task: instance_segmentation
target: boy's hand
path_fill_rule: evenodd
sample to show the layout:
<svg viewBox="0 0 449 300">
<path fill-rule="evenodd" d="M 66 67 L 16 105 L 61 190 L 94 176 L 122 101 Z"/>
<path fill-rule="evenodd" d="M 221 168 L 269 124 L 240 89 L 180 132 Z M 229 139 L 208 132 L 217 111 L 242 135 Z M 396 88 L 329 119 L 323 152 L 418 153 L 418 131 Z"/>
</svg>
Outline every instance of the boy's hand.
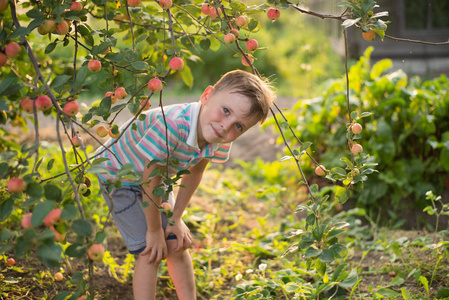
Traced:
<svg viewBox="0 0 449 300">
<path fill-rule="evenodd" d="M 179 220 L 173 220 L 176 222 L 172 225 L 168 224 L 168 225 L 165 231 L 165 238 L 167 238 L 169 234 L 172 234 L 176 235 L 177 239 L 177 245 L 174 250 L 178 251 L 181 249 L 185 249 L 189 248 L 192 242 L 192 238 L 190 233 L 190 229 L 185 224 L 182 219 L 177 219 Z"/>
<path fill-rule="evenodd" d="M 167 247 L 166 242 L 164 236 L 164 232 L 162 228 L 157 231 L 147 231 L 146 236 L 146 247 L 144 251 L 139 254 L 142 255 L 148 255 L 148 264 L 156 263 L 154 264 L 161 263 L 161 260 L 165 259 L 167 255 Z"/>
</svg>

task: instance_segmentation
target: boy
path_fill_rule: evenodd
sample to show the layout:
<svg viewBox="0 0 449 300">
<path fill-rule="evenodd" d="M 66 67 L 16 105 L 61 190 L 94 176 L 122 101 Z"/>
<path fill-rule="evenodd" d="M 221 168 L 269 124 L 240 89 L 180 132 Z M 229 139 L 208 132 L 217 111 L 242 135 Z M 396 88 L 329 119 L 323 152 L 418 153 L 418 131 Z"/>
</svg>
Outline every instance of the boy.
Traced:
<svg viewBox="0 0 449 300">
<path fill-rule="evenodd" d="M 144 120 L 136 119 L 133 126 L 128 126 L 119 141 L 113 144 L 114 139 L 110 139 L 106 144 L 108 151 L 101 147 L 96 151 L 110 160 L 103 163 L 110 174 L 100 174 L 100 179 L 104 182 L 114 179 L 122 164 L 132 163 L 141 174 L 143 184 L 139 185 L 132 181 L 122 180 L 122 187 L 113 190 L 111 195 L 113 206 L 106 195 L 105 198 L 112 211 L 115 223 L 126 243 L 130 252 L 138 255 L 133 278 L 133 291 L 135 299 L 154 299 L 156 292 L 157 271 L 160 261 L 166 258 L 168 270 L 175 287 L 179 299 L 196 299 L 194 275 L 191 257 L 187 250 L 192 240 L 189 229 L 181 219 L 183 213 L 200 182 L 204 171 L 210 160 L 217 162 L 224 162 L 228 159 L 231 143 L 242 134 L 257 123 L 262 123 L 267 117 L 270 106 L 275 97 L 269 83 L 250 73 L 238 70 L 226 73 L 214 86 L 207 87 L 198 103 L 177 104 L 153 109 L 147 112 Z M 189 174 L 183 175 L 175 204 L 172 191 L 168 200 L 154 195 L 153 191 L 159 187 L 166 174 L 171 177 L 181 170 L 189 170 Z M 172 225 L 168 224 L 165 215 L 160 213 L 157 206 L 152 203 L 149 197 L 159 205 L 163 202 L 169 202 L 173 207 Z M 149 206 L 140 203 L 149 202 Z"/>
</svg>

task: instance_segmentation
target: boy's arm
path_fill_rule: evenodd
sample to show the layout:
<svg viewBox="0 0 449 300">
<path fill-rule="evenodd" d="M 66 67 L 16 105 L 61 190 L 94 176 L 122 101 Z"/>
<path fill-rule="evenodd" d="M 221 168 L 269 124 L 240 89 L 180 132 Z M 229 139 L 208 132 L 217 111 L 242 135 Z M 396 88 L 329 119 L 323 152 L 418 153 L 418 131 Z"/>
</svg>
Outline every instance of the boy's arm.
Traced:
<svg viewBox="0 0 449 300">
<path fill-rule="evenodd" d="M 142 186 L 143 192 L 141 201 L 150 203 L 150 205 L 143 208 L 147 224 L 146 243 L 146 249 L 140 254 L 144 255 L 149 254 L 148 263 L 158 263 L 167 256 L 167 250 L 164 233 L 162 227 L 160 213 L 157 206 L 151 201 L 149 197 L 159 205 L 161 204 L 161 198 L 153 196 L 153 192 L 156 187 L 161 184 L 161 176 L 157 176 L 150 178 L 148 178 L 151 173 L 158 168 L 163 169 L 161 167 L 154 165 L 147 167 L 150 161 L 146 159 L 145 164 L 145 168 L 143 172 L 143 182 Z"/>
<path fill-rule="evenodd" d="M 166 230 L 166 237 L 170 233 L 176 234 L 177 238 L 178 244 L 175 251 L 181 248 L 183 244 L 187 244 L 186 248 L 190 245 L 191 241 L 190 234 L 187 227 L 184 224 L 182 220 L 182 215 L 186 208 L 190 200 L 200 183 L 204 172 L 209 162 L 209 160 L 204 159 L 194 166 L 189 169 L 190 174 L 184 175 L 181 180 L 181 185 L 184 185 L 178 191 L 175 205 L 173 209 L 173 213 L 172 220 L 176 223 L 173 225 L 169 225 Z"/>
</svg>

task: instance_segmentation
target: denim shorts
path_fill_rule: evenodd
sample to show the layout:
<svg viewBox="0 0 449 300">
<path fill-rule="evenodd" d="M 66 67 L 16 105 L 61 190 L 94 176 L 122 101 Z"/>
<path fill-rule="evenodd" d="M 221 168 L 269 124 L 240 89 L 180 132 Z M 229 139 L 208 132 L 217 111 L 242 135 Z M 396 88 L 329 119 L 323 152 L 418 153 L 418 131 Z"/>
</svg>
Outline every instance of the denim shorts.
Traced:
<svg viewBox="0 0 449 300">
<path fill-rule="evenodd" d="M 112 214 L 115 223 L 127 246 L 130 253 L 133 254 L 137 254 L 143 251 L 146 247 L 146 237 L 147 225 L 143 209 L 141 205 L 142 201 L 142 190 L 140 186 L 133 185 L 131 186 L 123 186 L 120 188 L 114 188 L 110 194 L 114 204 Z M 169 202 L 174 208 L 174 195 L 172 191 L 169 195 L 169 199 L 162 199 L 162 202 Z M 165 231 L 168 221 L 164 213 L 161 213 L 162 226 Z M 103 194 L 110 210 L 111 208 L 110 200 L 105 191 Z M 167 239 L 176 239 L 176 235 L 170 234 Z"/>
</svg>

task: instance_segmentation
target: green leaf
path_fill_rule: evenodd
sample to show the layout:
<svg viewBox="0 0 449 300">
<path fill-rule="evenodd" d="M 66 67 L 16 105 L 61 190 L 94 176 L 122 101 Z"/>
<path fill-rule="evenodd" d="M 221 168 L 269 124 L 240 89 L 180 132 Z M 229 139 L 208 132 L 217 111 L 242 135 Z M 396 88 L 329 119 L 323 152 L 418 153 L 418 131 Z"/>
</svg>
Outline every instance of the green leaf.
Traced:
<svg viewBox="0 0 449 300">
<path fill-rule="evenodd" d="M 109 174 L 109 171 L 104 166 L 98 165 L 93 165 L 93 166 L 89 168 L 86 172 L 86 173 L 95 174 Z"/>
<path fill-rule="evenodd" d="M 55 160 L 54 158 L 51 158 L 47 164 L 47 170 L 50 171 L 53 167 Z"/>
<path fill-rule="evenodd" d="M 7 37 L 12 40 L 12 39 L 19 38 L 17 37 L 28 35 L 30 33 L 30 29 L 26 27 L 20 27 L 16 29 Z"/>
<path fill-rule="evenodd" d="M 10 198 L 0 204 L 0 222 L 2 222 L 6 220 L 10 215 L 13 210 L 14 203 L 13 199 Z"/>
<path fill-rule="evenodd" d="M 391 289 L 386 288 L 382 288 L 378 290 L 377 289 L 376 295 L 384 296 L 389 297 L 396 297 L 400 295 L 399 293 Z"/>
<path fill-rule="evenodd" d="M 109 161 L 109 158 L 105 158 L 101 157 L 99 158 L 97 158 L 92 161 L 92 165 L 99 165 L 104 162 Z"/>
<path fill-rule="evenodd" d="M 105 56 L 105 60 L 106 59 L 110 61 L 115 63 L 119 63 L 125 60 L 124 56 L 122 54 L 118 53 L 109 53 Z"/>
<path fill-rule="evenodd" d="M 54 89 L 55 88 L 59 87 L 65 84 L 68 80 L 72 78 L 72 76 L 66 75 L 59 75 L 52 81 L 50 86 Z"/>
<path fill-rule="evenodd" d="M 62 200 L 62 193 L 61 189 L 57 186 L 52 184 L 47 184 L 45 185 L 44 186 L 44 194 L 46 198 L 50 200 L 54 200 L 58 202 L 61 200 Z"/>
<path fill-rule="evenodd" d="M 293 282 L 289 282 L 284 286 L 286 287 L 284 287 L 287 292 L 292 293 L 299 289 L 300 287 L 299 285 Z"/>
<path fill-rule="evenodd" d="M 436 297 L 437 299 L 441 299 L 448 298 L 449 296 L 449 289 L 447 288 L 443 288 L 439 290 Z"/>
<path fill-rule="evenodd" d="M 318 273 L 319 274 L 323 277 L 326 272 L 326 264 L 322 262 L 318 259 L 316 260 L 315 261 L 315 267 Z"/>
<path fill-rule="evenodd" d="M 111 97 L 106 97 L 101 100 L 98 111 L 98 115 L 102 116 L 110 112 L 111 106 Z"/>
<path fill-rule="evenodd" d="M 341 25 L 345 29 L 350 27 L 354 25 L 361 20 L 361 18 L 357 18 L 355 19 L 348 19 L 344 21 Z"/>
<path fill-rule="evenodd" d="M 137 70 L 148 70 L 149 68 L 149 66 L 147 62 L 141 61 L 136 61 L 132 63 L 132 66 Z"/>
<path fill-rule="evenodd" d="M 402 296 L 404 299 L 405 300 L 412 300 L 412 298 L 409 291 L 405 288 L 401 288 L 401 292 Z"/>
<path fill-rule="evenodd" d="M 306 142 L 302 144 L 300 148 L 300 152 L 302 153 L 302 152 L 307 150 L 312 144 L 311 142 Z"/>
<path fill-rule="evenodd" d="M 89 71 L 87 66 L 82 66 L 78 71 L 76 75 L 76 77 L 74 89 L 77 90 L 81 89 L 86 79 L 89 74 Z"/>
<path fill-rule="evenodd" d="M 68 204 L 64 206 L 61 212 L 61 218 L 65 220 L 71 220 L 75 219 L 78 215 L 78 209 L 72 204 Z"/>
<path fill-rule="evenodd" d="M 55 206 L 56 202 L 48 200 L 41 203 L 40 203 L 34 208 L 31 219 L 31 222 L 34 227 L 37 227 L 43 224 L 44 219 Z"/>
<path fill-rule="evenodd" d="M 324 263 L 328 264 L 333 262 L 335 258 L 334 255 L 333 251 L 332 251 L 329 249 L 324 249 L 320 255 L 318 257 L 319 260 Z"/>
<path fill-rule="evenodd" d="M 42 262 L 46 265 L 50 267 L 58 267 L 62 252 L 62 247 L 58 244 L 53 243 L 49 244 L 46 243 L 41 245 L 38 248 L 38 254 L 41 261 Z"/>
<path fill-rule="evenodd" d="M 192 88 L 193 87 L 194 79 L 193 75 L 190 68 L 187 64 L 185 64 L 183 69 L 180 71 L 181 75 L 181 77 L 184 83 L 190 88 Z"/>
<path fill-rule="evenodd" d="M 305 256 L 306 259 L 311 258 L 313 258 L 319 256 L 322 252 L 322 251 L 314 247 L 309 247 L 305 252 L 304 256 Z"/>
<path fill-rule="evenodd" d="M 80 258 L 80 259 L 85 255 L 87 248 L 87 244 L 85 244 L 75 243 L 71 245 L 65 250 L 65 254 L 70 257 Z"/>
<path fill-rule="evenodd" d="M 64 300 L 68 298 L 68 296 L 72 295 L 73 294 L 69 291 L 62 291 L 58 293 L 52 300 Z"/>
<path fill-rule="evenodd" d="M 43 190 L 42 185 L 36 182 L 32 182 L 27 185 L 27 194 L 33 198 L 42 198 L 43 194 Z"/>
<path fill-rule="evenodd" d="M 49 54 L 49 53 L 53 52 L 53 51 L 55 48 L 57 44 L 54 42 L 49 44 L 48 44 L 46 48 L 45 49 L 45 54 Z"/>
<path fill-rule="evenodd" d="M 105 240 L 106 236 L 106 233 L 103 229 L 102 231 L 97 232 L 95 237 L 95 241 L 100 244 Z"/>
<path fill-rule="evenodd" d="M 343 288 L 349 288 L 353 286 L 357 282 L 358 278 L 357 270 L 355 269 L 353 269 L 347 277 L 340 283 L 337 285 Z"/>
<path fill-rule="evenodd" d="M 73 222 L 72 227 L 73 230 L 77 235 L 85 237 L 90 237 L 92 234 L 92 229 L 91 224 L 87 221 L 82 219 L 78 219 Z"/>
<path fill-rule="evenodd" d="M 206 51 L 210 48 L 211 44 L 211 41 L 207 38 L 200 40 L 200 45 L 202 49 L 202 50 Z"/>
<path fill-rule="evenodd" d="M 153 191 L 153 195 L 156 197 L 158 197 L 158 198 L 163 196 L 165 192 L 165 189 L 161 187 L 157 187 L 159 188 L 155 188 Z"/>
</svg>

